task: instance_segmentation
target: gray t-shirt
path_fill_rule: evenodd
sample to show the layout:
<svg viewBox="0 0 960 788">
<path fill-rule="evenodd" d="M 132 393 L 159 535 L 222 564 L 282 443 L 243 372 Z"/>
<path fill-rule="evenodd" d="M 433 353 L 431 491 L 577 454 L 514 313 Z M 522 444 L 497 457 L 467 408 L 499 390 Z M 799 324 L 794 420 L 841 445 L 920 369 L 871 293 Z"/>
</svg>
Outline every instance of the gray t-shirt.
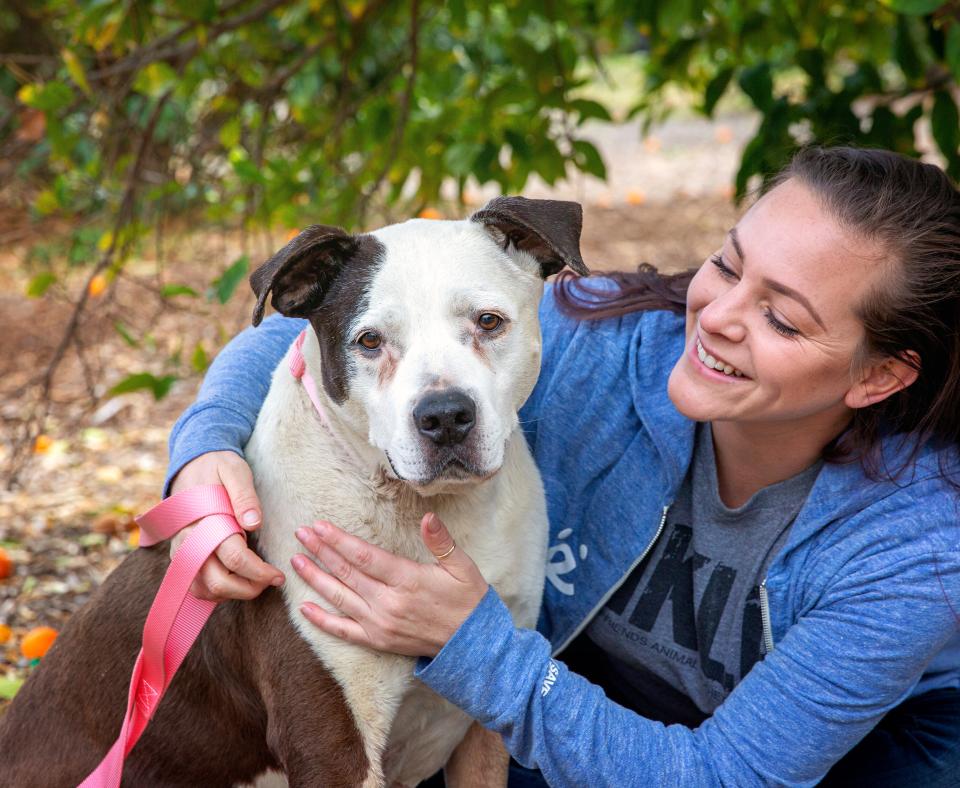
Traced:
<svg viewBox="0 0 960 788">
<path fill-rule="evenodd" d="M 650 717 L 672 721 L 697 721 L 712 713 L 763 654 L 759 588 L 772 559 L 785 542 L 790 527 L 808 495 L 822 464 L 818 462 L 794 477 L 762 489 L 740 507 L 732 510 L 720 501 L 711 428 L 707 423 L 697 427 L 694 455 L 689 472 L 668 515 L 664 529 L 649 557 L 636 569 L 586 629 L 587 638 L 606 655 L 605 681 L 592 672 L 591 679 L 616 690 L 611 697 Z M 686 702 L 688 710 L 677 708 Z"/>
</svg>

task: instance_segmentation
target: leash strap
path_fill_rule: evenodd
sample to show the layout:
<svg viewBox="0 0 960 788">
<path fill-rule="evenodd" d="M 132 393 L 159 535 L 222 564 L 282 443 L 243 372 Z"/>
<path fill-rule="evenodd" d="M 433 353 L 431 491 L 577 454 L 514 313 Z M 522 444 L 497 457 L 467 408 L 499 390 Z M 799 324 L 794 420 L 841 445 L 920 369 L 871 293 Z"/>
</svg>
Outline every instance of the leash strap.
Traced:
<svg viewBox="0 0 960 788">
<path fill-rule="evenodd" d="M 119 737 L 96 769 L 80 784 L 80 788 L 117 788 L 121 782 L 123 763 L 150 720 L 180 665 L 216 606 L 215 602 L 198 598 L 189 593 L 190 586 L 203 564 L 227 537 L 243 531 L 237 523 L 225 488 L 218 485 L 196 487 L 171 496 L 136 519 L 141 529 L 141 546 L 148 547 L 168 538 L 196 520 L 201 521 L 175 553 L 148 614 L 143 633 L 143 644 L 134 667 L 128 694 L 128 704 Z"/>
</svg>

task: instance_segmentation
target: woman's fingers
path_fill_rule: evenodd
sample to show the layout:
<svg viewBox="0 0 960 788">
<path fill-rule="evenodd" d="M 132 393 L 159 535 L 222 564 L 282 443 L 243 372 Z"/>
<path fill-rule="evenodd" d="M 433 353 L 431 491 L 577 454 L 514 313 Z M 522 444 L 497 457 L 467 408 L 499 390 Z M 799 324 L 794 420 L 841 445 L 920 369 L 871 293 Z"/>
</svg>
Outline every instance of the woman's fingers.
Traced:
<svg viewBox="0 0 960 788">
<path fill-rule="evenodd" d="M 360 545 L 351 550 L 340 541 L 341 548 L 347 551 L 349 558 L 322 539 L 310 528 L 302 527 L 296 531 L 297 538 L 325 569 L 327 573 L 369 601 L 381 595 L 386 586 L 370 570 L 374 551 L 383 552 L 386 557 L 394 561 L 402 560 L 371 545 L 362 540 L 350 537 Z M 323 572 L 314 565 L 318 573 Z"/>
<path fill-rule="evenodd" d="M 322 563 L 333 571 L 335 567 L 330 565 L 324 557 L 316 551 L 330 549 L 323 554 L 332 559 L 334 555 L 338 556 L 343 562 L 334 561 L 334 565 L 350 577 L 354 569 L 360 570 L 358 574 L 367 576 L 389 586 L 400 585 L 411 570 L 419 565 L 401 557 L 396 556 L 357 537 L 346 533 L 327 521 L 319 521 L 313 524 L 312 529 L 304 528 L 296 531 L 299 539 L 302 530 L 307 541 L 301 538 L 301 542 L 320 559 Z M 334 571 L 336 575 L 347 583 L 347 579 Z"/>
<path fill-rule="evenodd" d="M 265 562 L 251 549 L 247 545 L 244 537 L 239 534 L 234 534 L 222 542 L 216 550 L 216 556 L 228 571 L 250 581 L 263 588 L 269 585 L 279 586 L 284 582 L 284 576 L 280 570 Z"/>
<path fill-rule="evenodd" d="M 232 452 L 222 452 L 218 462 L 217 469 L 219 477 L 229 496 L 237 520 L 245 530 L 255 530 L 261 523 L 261 507 L 253 483 L 252 472 L 247 462 Z"/>
<path fill-rule="evenodd" d="M 211 556 L 204 564 L 191 586 L 191 593 L 201 599 L 206 599 L 219 602 L 231 599 L 242 600 L 249 600 L 255 598 L 263 591 L 267 584 L 259 584 L 242 577 L 230 573 L 220 562 L 216 556 Z"/>
<path fill-rule="evenodd" d="M 299 609 L 305 617 L 321 630 L 335 637 L 355 644 L 373 647 L 373 643 L 361 625 L 349 618 L 328 612 L 316 604 L 307 602 L 302 604 Z"/>
<path fill-rule="evenodd" d="M 338 611 L 355 619 L 369 614 L 369 604 L 353 590 L 333 576 L 323 571 L 309 558 L 298 553 L 292 558 L 291 562 L 294 568 L 303 579 Z"/>
<path fill-rule="evenodd" d="M 238 533 L 225 540 L 204 564 L 191 586 L 191 593 L 200 598 L 218 601 L 229 599 L 251 599 L 257 596 L 269 585 L 281 585 L 285 578 L 281 571 L 265 562 L 248 547 L 243 536 Z M 244 459 L 233 451 L 215 451 L 201 455 L 185 465 L 176 476 L 171 486 L 171 492 L 176 493 L 198 485 L 221 484 L 225 487 L 238 522 L 248 531 L 258 528 L 262 520 L 260 504 L 255 491 L 251 470 Z M 171 557 L 196 525 L 186 527 L 171 540 Z"/>
<path fill-rule="evenodd" d="M 226 539 L 204 564 L 191 585 L 191 593 L 198 598 L 219 601 L 230 599 L 248 600 L 256 597 L 269 585 L 281 585 L 284 581 L 284 576 L 279 570 L 264 561 L 248 547 L 242 534 L 234 534 Z M 186 527 L 173 538 L 171 545 L 171 557 L 196 525 Z"/>
</svg>

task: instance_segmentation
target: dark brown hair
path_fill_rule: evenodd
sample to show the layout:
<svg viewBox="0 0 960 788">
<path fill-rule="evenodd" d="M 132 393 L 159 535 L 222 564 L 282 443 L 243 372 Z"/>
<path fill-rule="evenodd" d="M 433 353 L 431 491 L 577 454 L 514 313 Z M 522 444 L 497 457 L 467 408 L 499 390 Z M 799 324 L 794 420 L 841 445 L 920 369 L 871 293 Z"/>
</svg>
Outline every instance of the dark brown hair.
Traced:
<svg viewBox="0 0 960 788">
<path fill-rule="evenodd" d="M 890 264 L 890 275 L 857 307 L 866 337 L 854 363 L 885 357 L 899 358 L 919 372 L 916 382 L 875 405 L 855 410 L 847 431 L 824 449 L 824 459 L 835 461 L 861 459 L 872 476 L 894 477 L 913 462 L 922 444 L 932 440 L 942 447 L 960 448 L 960 193 L 940 168 L 889 151 L 840 147 L 801 149 L 765 190 L 794 177 L 812 190 L 825 208 L 844 228 L 879 245 Z M 582 319 L 602 319 L 644 309 L 684 310 L 687 287 L 695 271 L 661 277 L 652 266 L 644 264 L 634 273 L 607 274 L 619 288 L 600 292 L 587 281 L 568 274 L 561 275 L 556 288 L 557 303 L 566 314 Z M 881 466 L 880 439 L 885 435 L 900 435 L 913 442 L 903 468 L 891 469 Z"/>
</svg>

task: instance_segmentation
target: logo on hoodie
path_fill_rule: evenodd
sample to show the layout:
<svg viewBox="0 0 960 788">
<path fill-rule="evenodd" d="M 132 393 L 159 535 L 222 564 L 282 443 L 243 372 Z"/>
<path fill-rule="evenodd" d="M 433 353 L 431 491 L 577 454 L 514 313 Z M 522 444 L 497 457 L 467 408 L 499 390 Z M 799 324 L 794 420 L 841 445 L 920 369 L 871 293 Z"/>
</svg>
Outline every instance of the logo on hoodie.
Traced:
<svg viewBox="0 0 960 788">
<path fill-rule="evenodd" d="M 574 584 L 562 578 L 577 568 L 577 561 L 572 547 L 564 542 L 550 546 L 548 553 L 546 572 L 547 579 L 560 593 L 570 596 L 574 594 Z M 581 561 L 586 560 L 588 553 L 588 547 L 584 544 L 580 544 L 578 552 Z M 561 540 L 567 539 L 574 532 L 571 528 L 561 530 L 556 537 Z"/>
</svg>

